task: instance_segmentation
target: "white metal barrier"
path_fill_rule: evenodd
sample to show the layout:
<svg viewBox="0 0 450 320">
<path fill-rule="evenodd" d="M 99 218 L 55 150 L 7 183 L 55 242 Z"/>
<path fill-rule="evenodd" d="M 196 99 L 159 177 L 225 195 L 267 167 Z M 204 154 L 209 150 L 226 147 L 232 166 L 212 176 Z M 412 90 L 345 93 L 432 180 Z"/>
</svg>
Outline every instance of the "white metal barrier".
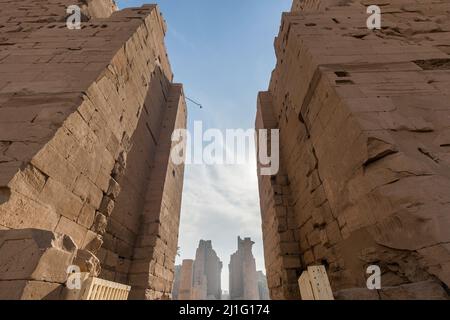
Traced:
<svg viewBox="0 0 450 320">
<path fill-rule="evenodd" d="M 83 288 L 80 296 L 80 300 L 127 300 L 131 287 L 129 286 L 93 277 L 89 277 L 83 284 Z"/>
</svg>

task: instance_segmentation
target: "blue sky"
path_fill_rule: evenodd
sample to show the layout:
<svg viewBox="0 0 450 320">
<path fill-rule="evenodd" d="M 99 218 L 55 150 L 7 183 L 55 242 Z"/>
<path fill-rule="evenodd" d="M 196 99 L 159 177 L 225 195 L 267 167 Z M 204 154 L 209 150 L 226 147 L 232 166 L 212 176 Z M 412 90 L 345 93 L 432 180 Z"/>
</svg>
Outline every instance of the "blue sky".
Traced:
<svg viewBox="0 0 450 320">
<path fill-rule="evenodd" d="M 290 10 L 291 0 L 157 0 L 150 1 L 131 0 L 118 0 L 119 8 L 140 6 L 145 3 L 158 3 L 168 26 L 166 40 L 170 61 L 175 77 L 175 81 L 183 83 L 186 96 L 203 104 L 203 110 L 189 102 L 188 128 L 193 128 L 193 121 L 202 121 L 205 128 L 233 129 L 237 128 L 248 129 L 254 127 L 257 92 L 267 89 L 271 72 L 275 65 L 273 42 L 279 28 L 282 12 Z M 258 269 L 264 270 L 264 265 L 258 192 L 255 160 L 245 165 L 225 166 L 188 165 L 186 168 L 180 234 L 181 257 L 177 258 L 178 263 L 183 259 L 194 258 L 199 239 L 212 240 L 214 248 L 223 262 L 222 281 L 222 288 L 228 290 L 228 265 L 230 256 L 237 248 L 237 236 L 250 237 L 255 241 L 254 252 Z"/>
</svg>

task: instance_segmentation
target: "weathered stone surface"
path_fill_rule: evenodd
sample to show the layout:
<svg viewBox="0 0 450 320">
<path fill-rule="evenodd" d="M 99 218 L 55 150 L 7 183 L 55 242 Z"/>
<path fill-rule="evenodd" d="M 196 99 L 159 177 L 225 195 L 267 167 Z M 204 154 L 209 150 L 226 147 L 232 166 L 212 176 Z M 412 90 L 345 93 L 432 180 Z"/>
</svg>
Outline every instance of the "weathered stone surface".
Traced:
<svg viewBox="0 0 450 320">
<path fill-rule="evenodd" d="M 107 224 L 107 217 L 101 213 L 99 212 L 97 212 L 95 216 L 94 222 L 92 230 L 97 233 L 101 235 L 102 235 L 106 232 Z"/>
<path fill-rule="evenodd" d="M 61 217 L 61 218 L 55 230 L 55 232 L 63 234 L 65 234 L 71 237 L 77 246 L 77 247 L 81 248 L 85 237 L 87 232 L 87 229 L 71 220 L 70 220 L 65 217 Z"/>
<path fill-rule="evenodd" d="M 111 179 L 110 182 L 110 184 L 108 188 L 107 195 L 108 196 L 113 200 L 114 200 L 119 196 L 121 189 L 119 184 L 113 179 Z"/>
<path fill-rule="evenodd" d="M 18 280 L 14 281 L 0 281 L 0 300 L 60 300 L 62 293 L 63 289 L 63 285 L 56 283 L 52 283 L 39 281 Z"/>
<path fill-rule="evenodd" d="M 125 243 L 135 243 L 134 253 L 149 252 L 141 259 L 135 258 L 131 263 L 131 269 L 137 267 L 141 268 L 145 265 L 146 272 L 132 272 L 137 276 L 147 277 L 150 284 L 145 286 L 148 291 L 138 290 L 130 292 L 130 299 L 142 299 L 151 292 L 162 299 L 166 299 L 171 297 L 175 263 L 175 258 L 178 246 L 178 233 L 173 231 L 178 229 L 180 220 L 181 196 L 183 187 L 184 165 L 175 165 L 170 159 L 170 152 L 176 143 L 171 141 L 171 136 L 174 129 L 186 128 L 186 107 L 182 87 L 178 85 L 167 85 L 168 90 L 166 111 L 161 114 L 159 131 L 144 121 L 138 124 L 138 130 L 145 132 L 144 136 L 132 137 L 134 147 L 144 137 L 152 136 L 159 132 L 158 144 L 154 147 L 148 144 L 148 139 L 143 143 L 154 150 L 154 167 L 146 178 L 139 169 L 146 159 L 140 157 L 141 150 L 135 148 L 136 153 L 130 152 L 127 158 L 127 171 L 130 164 L 135 164 L 128 172 L 129 177 L 140 177 L 133 181 L 126 181 L 124 185 L 131 185 L 147 191 L 144 197 L 137 200 L 140 206 L 130 211 L 134 214 L 144 211 L 141 219 L 131 225 L 127 215 L 118 213 L 116 217 L 120 224 L 111 229 L 112 233 L 122 232 Z M 122 192 L 117 201 L 117 205 L 122 206 L 127 205 L 133 191 L 132 186 L 126 193 Z M 132 281 L 132 285 L 139 288 L 143 285 Z M 111 215 L 114 219 L 116 210 Z M 152 281 L 155 277 L 159 281 Z M 126 230 L 122 231 L 125 224 Z"/>
<path fill-rule="evenodd" d="M 107 196 L 105 196 L 102 200 L 102 201 L 99 208 L 99 212 L 100 212 L 109 217 L 114 209 L 115 203 L 112 199 Z"/>
<path fill-rule="evenodd" d="M 88 15 L 92 17 L 105 18 L 110 17 L 113 12 L 117 10 L 117 7 L 114 1 L 115 0 L 88 0 L 83 2 L 83 8 Z"/>
<path fill-rule="evenodd" d="M 70 237 L 49 231 L 34 229 L 22 229 L 20 230 L 0 230 L 0 297 L 3 299 L 41 299 L 48 298 L 57 299 L 58 295 L 55 291 L 59 290 L 62 284 L 64 284 L 67 278 L 67 267 L 72 264 L 77 252 L 76 246 Z"/>
<path fill-rule="evenodd" d="M 164 43 L 165 23 L 156 5 L 150 5 L 118 11 L 113 0 L 84 0 L 20 1 L 0 0 L 2 11 L 0 18 L 0 179 L 0 229 L 15 229 L 34 228 L 59 232 L 69 236 L 87 256 L 77 258 L 83 267 L 102 271 L 100 276 L 106 279 L 136 286 L 136 294 L 132 298 L 162 298 L 170 296 L 178 236 L 178 229 L 184 167 L 171 164 L 168 153 L 172 145 L 170 139 L 173 129 L 186 127 L 186 110 L 182 86 L 172 83 L 173 78 Z M 66 26 L 66 7 L 78 4 L 82 10 L 82 30 L 69 30 Z M 36 296 L 34 288 L 46 287 L 40 283 L 21 282 L 15 287 L 30 290 L 30 296 Z M 135 283 L 130 271 L 135 251 L 138 258 L 139 282 Z M 53 248 L 46 253 L 49 260 L 63 258 L 63 253 Z M 139 235 L 160 239 L 153 242 L 139 242 Z M 48 277 L 58 278 L 51 265 L 46 265 Z M 150 223 L 161 224 L 157 229 L 147 229 Z M 96 267 L 95 257 L 90 254 L 98 255 L 100 266 Z M 145 263 L 139 250 L 146 252 Z"/>
<path fill-rule="evenodd" d="M 275 47 L 278 63 L 273 73 L 268 92 L 259 93 L 256 128 L 280 129 L 280 170 L 276 177 L 258 176 L 267 274 L 272 299 L 299 299 L 296 276 L 310 264 L 326 265 L 333 290 L 352 297 L 371 298 L 365 293 L 353 288 L 365 288 L 366 268 L 374 263 L 382 269 L 382 285 L 390 288 L 380 292 L 380 299 L 440 297 L 449 280 L 448 250 L 450 221 L 447 214 L 450 208 L 450 183 L 447 136 L 450 114 L 448 52 L 442 49 L 450 39 L 448 1 L 382 1 L 382 29 L 373 31 L 366 28 L 368 1 L 350 0 L 345 2 L 321 0 L 295 0 L 290 13 L 285 13 Z M 285 244 L 287 234 L 293 234 L 295 240 Z M 441 281 L 429 285 L 434 277 Z"/>
<path fill-rule="evenodd" d="M 100 235 L 96 233 L 89 230 L 89 232 L 88 230 L 84 239 L 82 248 L 91 252 L 95 254 L 101 247 L 103 243 L 103 237 Z"/>
<path fill-rule="evenodd" d="M 73 263 L 80 268 L 80 272 L 87 273 L 91 276 L 96 277 L 100 274 L 101 268 L 99 259 L 92 253 L 90 251 L 86 250 L 78 250 L 74 260 Z"/>
</svg>

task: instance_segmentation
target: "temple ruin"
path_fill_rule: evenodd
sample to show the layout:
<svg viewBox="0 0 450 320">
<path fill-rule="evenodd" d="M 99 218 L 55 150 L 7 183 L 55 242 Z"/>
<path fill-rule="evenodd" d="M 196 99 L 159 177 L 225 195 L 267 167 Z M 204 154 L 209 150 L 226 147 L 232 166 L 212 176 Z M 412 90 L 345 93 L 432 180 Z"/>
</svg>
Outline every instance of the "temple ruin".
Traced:
<svg viewBox="0 0 450 320">
<path fill-rule="evenodd" d="M 259 300 L 270 300 L 270 295 L 267 282 L 267 279 L 263 271 L 257 271 L 257 282 L 258 286 Z"/>
<path fill-rule="evenodd" d="M 254 243 L 250 238 L 246 238 L 242 239 L 238 236 L 238 248 L 236 252 L 231 255 L 229 266 L 229 290 L 230 300 L 260 300 L 259 294 L 258 279 L 256 267 L 256 262 L 252 252 L 252 248 Z"/>
<path fill-rule="evenodd" d="M 186 108 L 182 86 L 173 82 L 173 76 L 164 44 L 166 25 L 156 5 L 150 5 L 118 11 L 112 0 L 0 0 L 0 299 L 57 299 L 78 298 L 65 286 L 70 266 L 76 266 L 83 274 L 131 286 L 128 299 L 168 299 L 171 295 L 177 244 L 184 166 L 173 164 L 168 157 L 172 146 L 171 135 L 174 129 L 186 127 Z M 67 9 L 71 5 L 77 5 L 82 9 L 81 30 L 71 30 L 66 27 Z M 112 298 L 108 290 L 101 297 Z"/>
<path fill-rule="evenodd" d="M 280 172 L 274 177 L 258 175 L 266 268 L 271 297 L 275 299 L 299 299 L 298 278 L 308 265 L 325 265 L 336 299 L 440 299 L 449 297 L 450 273 L 450 106 L 450 2 L 442 0 L 430 1 L 401 0 L 391 1 L 374 1 L 381 9 L 381 29 L 370 30 L 366 23 L 369 16 L 366 10 L 372 1 L 352 0 L 294 0 L 291 12 L 283 14 L 279 35 L 275 41 L 277 64 L 273 72 L 268 91 L 259 93 L 255 128 L 280 129 Z M 369 291 L 366 286 L 367 268 L 372 265 L 380 266 L 382 289 Z"/>
<path fill-rule="evenodd" d="M 196 255 L 195 260 L 187 259 L 183 261 L 181 266 L 179 266 L 179 275 L 174 284 L 174 299 L 181 300 L 221 300 L 222 296 L 221 281 L 222 263 L 216 253 L 213 249 L 211 240 L 200 240 L 199 245 L 196 251 Z"/>
<path fill-rule="evenodd" d="M 176 289 L 176 295 L 178 300 L 193 300 L 193 268 L 194 260 L 190 259 L 184 259 L 180 267 L 180 271 L 179 279 L 179 283 L 175 283 L 174 286 Z"/>
<path fill-rule="evenodd" d="M 197 249 L 194 267 L 194 277 L 193 281 L 195 286 L 205 287 L 207 289 L 202 291 L 201 297 L 204 297 L 209 300 L 221 300 L 222 291 L 221 286 L 221 274 L 223 265 L 216 253 L 213 249 L 211 240 L 205 241 L 206 240 L 201 240 Z"/>
<path fill-rule="evenodd" d="M 185 165 L 175 165 L 170 159 L 173 130 L 187 127 L 187 110 L 182 85 L 173 82 L 173 75 L 164 42 L 166 24 L 156 5 L 118 10 L 113 0 L 0 0 L 0 299 L 172 299 L 188 300 L 222 299 L 221 280 L 222 263 L 212 248 L 211 241 L 201 241 L 194 260 L 186 260 L 175 270 Z M 309 266 L 324 265 L 335 299 L 450 299 L 450 0 L 294 0 L 291 11 L 283 14 L 280 30 L 274 44 L 277 62 L 267 91 L 258 93 L 255 129 L 279 129 L 280 171 L 274 176 L 258 175 L 267 284 L 272 299 L 300 299 L 298 278 Z M 250 238 L 238 239 L 238 250 L 230 257 L 230 300 L 255 300 L 268 298 L 264 276 L 257 271 Z M 376 3 L 381 11 L 381 29 L 369 29 L 367 7 Z M 80 30 L 67 28 L 68 8 L 75 5 L 81 10 Z M 381 288 L 367 288 L 368 269 L 374 266 L 381 269 Z M 83 290 L 85 282 L 93 285 L 88 293 Z M 79 282 L 68 282 L 80 273 Z"/>
</svg>

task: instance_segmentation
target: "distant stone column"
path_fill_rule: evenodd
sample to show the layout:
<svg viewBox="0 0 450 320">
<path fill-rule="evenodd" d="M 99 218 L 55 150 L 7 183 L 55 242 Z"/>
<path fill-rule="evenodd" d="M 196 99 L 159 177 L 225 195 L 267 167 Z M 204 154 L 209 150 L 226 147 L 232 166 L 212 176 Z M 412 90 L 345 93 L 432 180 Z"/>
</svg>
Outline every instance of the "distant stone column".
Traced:
<svg viewBox="0 0 450 320">
<path fill-rule="evenodd" d="M 193 282 L 193 268 L 194 260 L 188 259 L 184 260 L 183 260 L 180 273 L 180 281 L 178 297 L 179 300 L 192 300 Z"/>
<path fill-rule="evenodd" d="M 194 263 L 193 282 L 194 292 L 193 296 L 195 300 L 205 300 L 207 295 L 207 279 L 205 275 L 206 248 L 205 241 L 201 240 L 198 247 L 196 251 L 196 255 Z"/>
<path fill-rule="evenodd" d="M 262 271 L 257 271 L 257 280 L 258 284 L 259 296 L 260 300 L 270 300 L 270 296 L 267 281 L 267 279 L 265 275 Z"/>
<path fill-rule="evenodd" d="M 217 300 L 221 300 L 221 277 L 222 263 L 215 252 L 212 247 L 212 242 L 209 240 L 200 240 L 196 253 L 196 257 L 194 265 L 194 284 L 197 300 L 202 300 L 206 299 Z"/>
<path fill-rule="evenodd" d="M 252 247 L 254 243 L 250 238 L 246 238 L 243 240 L 238 236 L 238 249 L 235 253 L 231 255 L 229 267 L 230 277 L 230 300 L 259 300 L 258 281 L 257 283 L 256 263 L 252 251 Z"/>
<path fill-rule="evenodd" d="M 221 280 L 221 276 L 223 265 L 219 258 L 217 256 L 214 250 L 210 250 L 210 255 L 206 261 L 205 271 L 207 279 L 207 299 L 212 299 L 221 300 L 222 298 Z"/>
</svg>

